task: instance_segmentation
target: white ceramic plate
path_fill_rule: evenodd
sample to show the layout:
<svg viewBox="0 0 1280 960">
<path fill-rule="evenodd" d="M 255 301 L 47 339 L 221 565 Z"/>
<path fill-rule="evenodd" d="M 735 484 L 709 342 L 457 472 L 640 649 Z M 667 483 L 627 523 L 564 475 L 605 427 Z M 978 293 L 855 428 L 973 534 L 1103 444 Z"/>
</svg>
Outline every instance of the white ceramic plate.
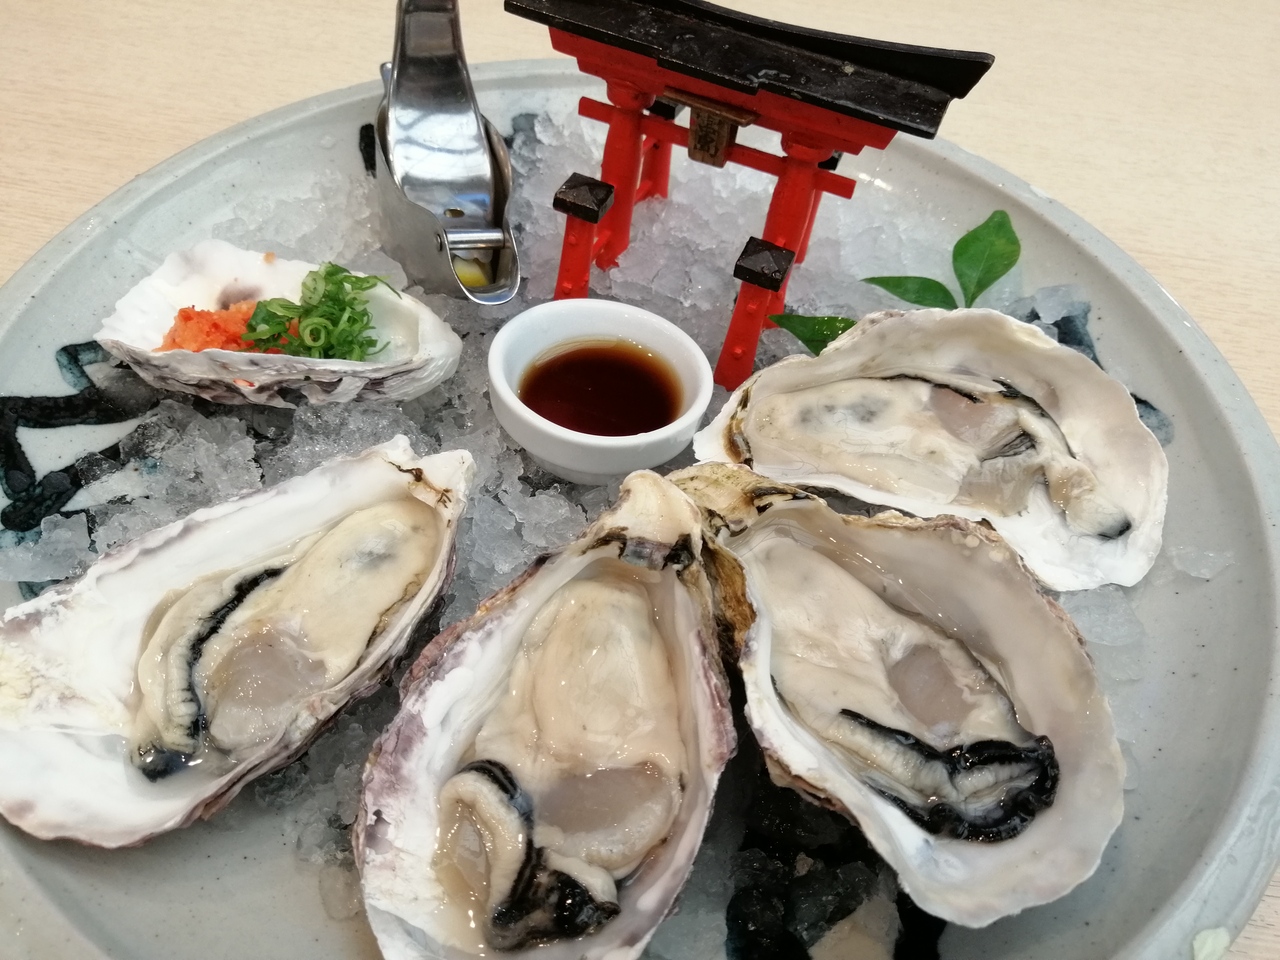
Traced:
<svg viewBox="0 0 1280 960">
<path fill-rule="evenodd" d="M 1280 727 L 1274 657 L 1277 628 L 1275 519 L 1280 498 L 1280 453 L 1257 409 L 1216 349 L 1169 296 L 1125 254 L 1074 215 L 994 166 L 949 145 L 899 137 L 887 152 L 846 159 L 843 169 L 862 180 L 859 190 L 889 190 L 907 207 L 970 224 L 997 208 L 1012 212 L 1022 240 L 1025 289 L 1075 282 L 1093 303 L 1092 328 L 1104 365 L 1174 419 L 1167 545 L 1232 552 L 1235 563 L 1207 583 L 1184 576 L 1139 585 L 1128 598 L 1150 636 L 1137 652 L 1136 679 L 1108 690 L 1119 711 L 1139 719 L 1131 759 L 1135 768 L 1125 819 L 1095 876 L 1069 897 L 977 932 L 950 927 L 941 942 L 945 960 L 1086 960 L 1187 957 L 1196 932 L 1220 926 L 1235 934 L 1248 919 L 1276 865 Z M 40 843 L 0 824 L 0 956 L 17 960 L 213 960 L 221 958 L 376 960 L 377 950 L 363 920 L 333 922 L 322 910 L 314 869 L 298 862 L 283 836 L 282 815 L 248 803 L 232 829 L 213 821 L 160 838 L 137 850 L 104 852 L 64 843 Z M 0 290 L 0 395 L 70 393 L 53 362 L 56 347 L 88 339 L 116 299 L 148 271 L 132 251 L 181 249 L 208 235 L 246 191 L 294 196 L 325 169 L 358 175 L 357 129 L 372 118 L 380 88 L 372 84 L 324 96 L 250 121 L 187 150 L 130 183 L 62 232 Z M 501 129 L 517 114 L 572 101 L 591 85 L 563 63 L 484 64 L 473 70 L 482 107 Z M 28 433 L 24 441 L 40 473 L 123 435 L 127 426 Z"/>
</svg>

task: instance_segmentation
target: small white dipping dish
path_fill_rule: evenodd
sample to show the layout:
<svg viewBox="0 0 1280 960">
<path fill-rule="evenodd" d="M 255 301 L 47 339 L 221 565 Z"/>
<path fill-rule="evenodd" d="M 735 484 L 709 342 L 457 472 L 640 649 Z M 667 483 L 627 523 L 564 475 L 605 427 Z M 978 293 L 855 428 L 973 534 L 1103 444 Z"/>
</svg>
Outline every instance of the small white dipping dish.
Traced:
<svg viewBox="0 0 1280 960">
<path fill-rule="evenodd" d="M 566 299 L 539 304 L 513 317 L 496 334 L 487 355 L 490 398 L 499 423 L 538 463 L 561 478 L 577 483 L 600 484 L 635 470 L 656 466 L 672 458 L 689 444 L 710 401 L 713 385 L 711 368 L 701 349 L 684 331 L 655 314 L 624 303 L 594 299 Z M 581 344 L 617 341 L 629 341 L 664 359 L 679 379 L 683 398 L 676 420 L 656 430 L 628 436 L 602 436 L 573 431 L 544 418 L 525 405 L 517 394 L 522 377 L 535 361 Z"/>
</svg>

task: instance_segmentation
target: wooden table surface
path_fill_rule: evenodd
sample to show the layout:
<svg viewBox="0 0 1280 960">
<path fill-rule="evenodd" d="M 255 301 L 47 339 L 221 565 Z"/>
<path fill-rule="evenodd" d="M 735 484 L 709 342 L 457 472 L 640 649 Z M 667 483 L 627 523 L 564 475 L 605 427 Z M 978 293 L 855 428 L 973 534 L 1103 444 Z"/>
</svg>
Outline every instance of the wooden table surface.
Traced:
<svg viewBox="0 0 1280 960">
<path fill-rule="evenodd" d="M 1265 293 L 1280 271 L 1280 12 L 1270 0 L 1211 4 L 1198 0 L 1079 0 L 1057 4 L 988 0 L 854 4 L 846 0 L 721 0 L 725 5 L 778 19 L 865 36 L 994 52 L 997 64 L 967 99 L 952 104 L 942 135 L 1022 177 L 1081 215 L 1138 260 L 1197 320 L 1235 368 L 1275 431 L 1280 424 L 1276 294 Z M 391 49 L 395 0 L 221 0 L 217 4 L 174 0 L 0 0 L 0 283 L 6 279 L 60 229 L 125 182 L 181 149 L 244 119 L 319 93 L 373 79 Z M 464 27 L 471 62 L 552 56 L 544 29 L 502 13 L 500 0 L 464 0 Z M 1280 882 L 1276 881 L 1228 955 L 1233 960 L 1270 960 L 1280 955 Z"/>
</svg>

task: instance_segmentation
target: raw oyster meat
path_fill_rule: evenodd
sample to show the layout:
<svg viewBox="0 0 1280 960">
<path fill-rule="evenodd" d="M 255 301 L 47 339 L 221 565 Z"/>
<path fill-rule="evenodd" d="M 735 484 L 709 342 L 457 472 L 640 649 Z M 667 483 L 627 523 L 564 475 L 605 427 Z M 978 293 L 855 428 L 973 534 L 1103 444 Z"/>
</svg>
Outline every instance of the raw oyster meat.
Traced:
<svg viewBox="0 0 1280 960">
<path fill-rule="evenodd" d="M 827 488 L 923 517 L 951 514 L 990 522 L 1019 552 L 1042 582 L 1056 590 L 1088 589 L 1108 582 L 1131 585 L 1146 574 L 1159 550 L 1167 493 L 1167 462 L 1159 443 L 1141 422 L 1129 392 L 1081 354 L 1050 339 L 1034 327 L 991 310 L 883 312 L 866 317 L 815 357 L 791 356 L 754 375 L 734 393 L 714 421 L 694 438 L 699 459 L 744 463 L 760 474 L 808 487 Z"/>
<path fill-rule="evenodd" d="M 192 394 L 221 403 L 295 407 L 301 399 L 314 403 L 377 399 L 403 400 L 418 396 L 452 376 L 460 358 L 461 340 L 441 318 L 415 298 L 380 285 L 364 293 L 374 327 L 371 334 L 388 346 L 366 361 L 324 359 L 216 349 L 158 351 L 180 308 L 193 306 L 201 310 L 224 309 L 239 301 L 282 297 L 298 302 L 304 277 L 318 265 L 240 249 L 221 240 L 204 240 L 188 250 L 169 255 L 157 271 L 141 281 L 122 297 L 95 337 L 108 350 L 125 361 L 144 379 L 156 387 Z"/>
<path fill-rule="evenodd" d="M 717 556 L 714 569 L 721 605 L 752 609 L 755 623 L 737 637 L 747 716 L 777 781 L 855 819 L 875 848 L 897 871 L 901 885 L 926 912 L 973 927 L 1060 897 L 1091 875 L 1122 816 L 1124 767 L 1108 708 L 1078 633 L 1062 609 L 1046 596 L 1009 546 L 988 528 L 950 515 L 926 521 L 890 512 L 869 518 L 838 515 L 821 500 L 731 465 L 707 464 L 674 473 L 671 479 L 707 510 Z"/>
<path fill-rule="evenodd" d="M 335 460 L 286 483 L 198 512 L 108 552 L 83 575 L 7 611 L 0 623 L 0 815 L 38 838 L 69 838 L 104 847 L 129 846 L 218 811 L 249 781 L 294 759 L 348 701 L 371 693 L 407 648 L 416 624 L 442 590 L 452 570 L 455 534 L 473 469 L 470 454 L 459 450 L 417 459 L 403 436 L 352 458 Z"/>
<path fill-rule="evenodd" d="M 637 957 L 683 886 L 701 840 L 718 778 L 735 745 L 707 578 L 701 564 L 700 515 L 693 503 L 657 474 L 638 471 L 624 481 L 619 501 L 576 541 L 539 561 L 509 586 L 482 603 L 475 615 L 434 639 L 404 681 L 401 711 L 373 748 L 365 773 L 361 811 L 354 824 L 354 845 L 370 922 L 387 959 L 488 955 L 493 950 L 550 958 Z"/>
</svg>

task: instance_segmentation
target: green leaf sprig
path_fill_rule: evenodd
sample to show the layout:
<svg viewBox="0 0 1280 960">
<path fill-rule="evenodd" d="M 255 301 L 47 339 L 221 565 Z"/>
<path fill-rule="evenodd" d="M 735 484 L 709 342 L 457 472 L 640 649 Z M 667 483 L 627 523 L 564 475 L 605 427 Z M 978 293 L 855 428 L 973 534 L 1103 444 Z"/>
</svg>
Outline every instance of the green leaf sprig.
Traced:
<svg viewBox="0 0 1280 960">
<path fill-rule="evenodd" d="M 768 317 L 775 324 L 793 334 L 815 355 L 821 352 L 830 341 L 855 325 L 856 320 L 837 316 L 808 316 L 792 314 L 781 314 Z"/>
<path fill-rule="evenodd" d="M 261 352 L 276 349 L 291 356 L 362 361 L 387 347 L 368 334 L 373 326 L 364 293 L 381 283 L 394 291 L 383 277 L 359 276 L 334 263 L 325 263 L 304 278 L 299 302 L 278 298 L 258 301 L 242 339 L 246 341 L 246 350 Z"/>
<path fill-rule="evenodd" d="M 1006 211 L 996 210 L 981 224 L 961 237 L 953 247 L 952 265 L 966 307 L 972 306 L 979 296 L 1010 271 L 1020 258 L 1021 245 Z M 943 283 L 932 278 L 913 276 L 883 276 L 866 278 L 862 281 L 878 286 L 901 299 L 919 306 L 956 310 L 958 305 L 953 292 Z M 834 316 L 809 316 L 785 314 L 769 316 L 773 322 L 792 333 L 814 354 L 820 353 L 827 344 L 856 323 L 853 319 Z"/>
<path fill-rule="evenodd" d="M 981 224 L 961 237 L 953 247 L 952 266 L 966 307 L 971 307 L 980 295 L 1011 270 L 1020 258 L 1020 243 L 1007 212 L 997 209 Z M 864 282 L 878 286 L 899 298 L 918 306 L 957 309 L 957 302 L 951 290 L 944 284 L 931 278 L 908 276 L 865 277 Z"/>
</svg>

